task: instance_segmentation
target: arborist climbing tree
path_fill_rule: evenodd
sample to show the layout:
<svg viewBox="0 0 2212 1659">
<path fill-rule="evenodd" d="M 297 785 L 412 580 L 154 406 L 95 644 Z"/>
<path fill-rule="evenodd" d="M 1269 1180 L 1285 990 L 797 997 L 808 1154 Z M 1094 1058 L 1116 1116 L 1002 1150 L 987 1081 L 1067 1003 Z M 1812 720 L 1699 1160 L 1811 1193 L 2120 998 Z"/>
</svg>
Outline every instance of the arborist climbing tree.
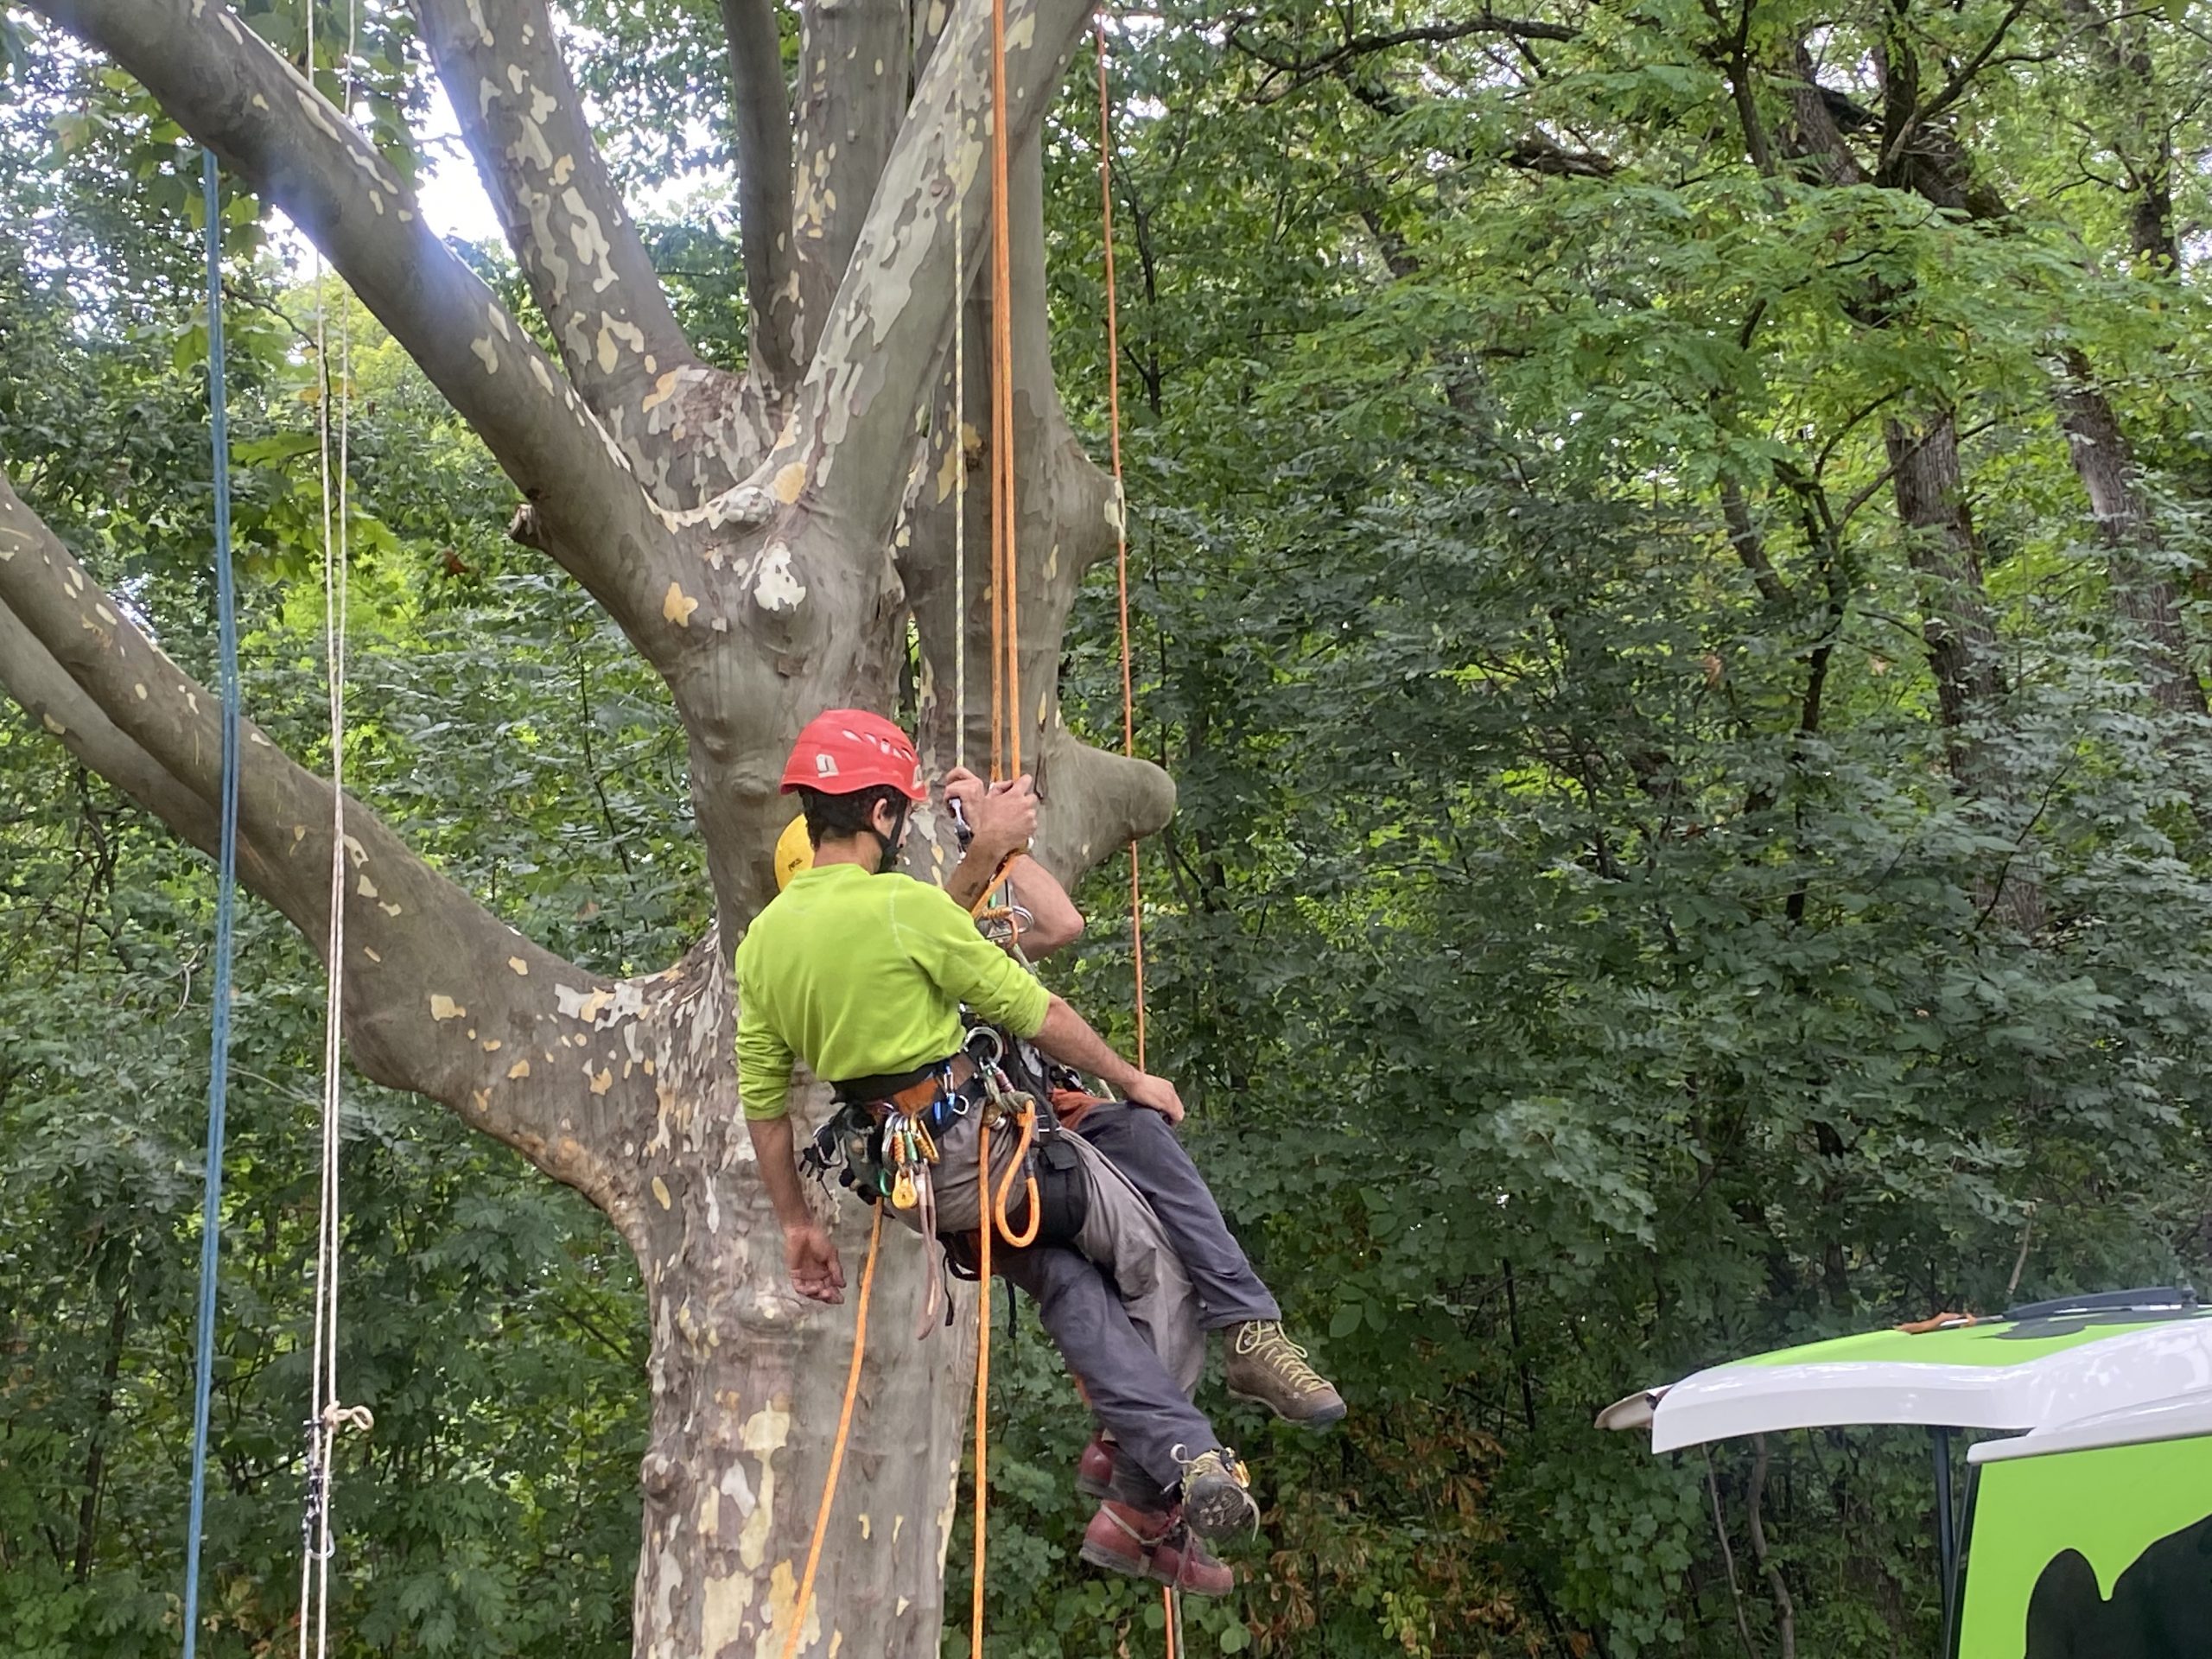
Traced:
<svg viewBox="0 0 2212 1659">
<path fill-rule="evenodd" d="M 1281 1333 L 1279 1309 L 1251 1269 L 1168 1126 L 1183 1116 L 1175 1089 L 1115 1054 L 1074 1011 L 980 937 L 956 899 L 884 866 L 903 849 L 911 809 L 929 798 L 912 745 L 897 727 L 862 710 L 829 710 L 803 730 L 784 772 L 784 787 L 800 795 L 812 858 L 757 920 L 738 950 L 740 1090 L 765 1180 L 773 1196 L 796 1288 L 818 1301 L 840 1300 L 845 1280 L 835 1247 L 804 1200 L 785 1106 L 794 1058 L 829 1080 L 843 1109 L 821 1132 L 817 1167 L 842 1164 L 845 1184 L 872 1205 L 890 1201 L 932 1247 L 938 1239 L 1028 1293 L 1110 1440 L 1095 1441 L 1079 1475 L 1103 1500 L 1082 1544 L 1093 1563 L 1206 1594 L 1225 1594 L 1232 1580 L 1199 1541 L 1236 1530 L 1254 1516 L 1241 1465 L 1191 1402 L 1207 1325 L 1231 1329 L 1230 1386 L 1292 1419 L 1322 1426 L 1343 1415 L 1343 1403 Z M 1046 1101 L 1051 1081 L 1008 1053 L 1031 1040 L 1044 1059 L 1095 1073 L 1123 1099 L 1089 1105 L 1082 1139 L 1061 1129 Z M 976 804 L 991 831 L 949 884 L 957 890 L 971 863 L 995 874 L 1016 851 L 1028 795 L 1025 779 Z M 917 1335 L 926 1338 L 938 1307 L 933 1281 Z"/>
<path fill-rule="evenodd" d="M 410 851 L 364 799 L 347 798 L 339 839 L 335 791 L 246 719 L 239 745 L 238 874 L 322 951 L 343 940 L 343 1042 L 362 1074 L 438 1101 L 597 1204 L 634 1249 L 647 1290 L 652 1385 L 633 1630 L 639 1653 L 747 1651 L 793 1599 L 832 1443 L 850 1324 L 787 1314 L 781 1241 L 737 1112 L 729 951 L 773 887 L 766 850 L 786 818 L 775 771 L 807 716 L 824 706 L 889 707 L 912 638 L 935 693 L 920 720 L 921 748 L 940 766 L 990 726 L 987 678 L 950 698 L 955 657 L 1013 658 L 1001 724 L 1045 788 L 1034 857 L 1062 880 L 1166 821 L 1173 791 L 1156 767 L 1081 743 L 1057 718 L 1059 636 L 1083 573 L 1114 553 L 1115 487 L 1073 441 L 1055 393 L 1046 334 L 1039 127 L 1090 17 L 1088 4 L 1012 0 L 997 53 L 990 5 L 801 4 L 797 82 L 787 79 L 776 7 L 740 0 L 726 5 L 752 358 L 742 374 L 704 362 L 685 337 L 596 147 L 545 0 L 422 0 L 416 15 L 544 326 L 526 328 L 425 224 L 407 181 L 340 104 L 345 67 L 313 83 L 219 0 L 38 0 L 30 10 L 127 73 L 267 207 L 284 211 L 488 447 L 518 492 L 513 531 L 600 603 L 661 677 L 690 739 L 690 783 L 719 925 L 665 971 L 622 980 L 586 970 L 530 941 Z M 79 759 L 195 843 L 214 845 L 220 793 L 219 699 L 170 661 L 10 486 L 0 482 L 0 682 Z M 899 1448 L 869 1483 L 870 1548 L 840 1533 L 823 1564 L 838 1599 L 817 1604 L 821 1651 L 934 1653 L 945 1498 L 959 1465 L 971 1379 L 963 1340 L 867 1359 L 867 1444 Z M 956 559 L 957 402 L 982 456 L 1012 445 L 1027 459 L 1005 481 L 1007 581 Z M 897 1307 L 920 1294 L 920 1251 L 884 1249 L 878 1294 Z M 1007 209 L 997 282 L 981 278 L 995 196 Z M 918 816 L 923 866 L 952 861 L 943 827 Z M 956 319 L 970 337 L 1006 342 L 950 370 Z M 866 1217 L 847 1205 L 834 1224 L 857 1254 Z M 346 868 L 337 924 L 329 911 L 334 858 Z M 997 111 L 1007 164 L 985 164 Z M 984 523 L 984 465 L 969 512 Z"/>
</svg>

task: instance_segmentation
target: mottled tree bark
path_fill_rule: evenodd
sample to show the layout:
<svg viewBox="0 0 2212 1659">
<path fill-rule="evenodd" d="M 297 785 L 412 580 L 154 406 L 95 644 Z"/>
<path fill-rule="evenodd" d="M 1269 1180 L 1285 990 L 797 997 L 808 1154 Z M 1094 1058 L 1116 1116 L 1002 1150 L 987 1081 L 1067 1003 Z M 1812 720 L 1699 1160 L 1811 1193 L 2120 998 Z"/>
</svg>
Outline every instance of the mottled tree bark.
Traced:
<svg viewBox="0 0 2212 1659">
<path fill-rule="evenodd" d="M 691 787 L 716 903 L 717 929 L 665 972 L 618 982 L 583 972 L 530 943 L 409 851 L 360 800 L 346 801 L 346 1039 L 365 1075 L 441 1102 L 605 1210 L 641 1263 L 651 1329 L 651 1423 L 633 1637 L 640 1656 L 749 1656 L 781 1650 L 836 1421 L 853 1315 L 797 1301 L 736 1106 L 728 948 L 772 890 L 769 849 L 789 810 L 775 779 L 797 728 L 825 705 L 893 706 L 912 616 L 920 628 L 925 735 L 941 762 L 964 712 L 948 706 L 961 642 L 969 656 L 967 729 L 988 730 L 988 521 L 976 467 L 966 591 L 953 582 L 950 382 L 956 227 L 971 296 L 990 223 L 988 0 L 908 10 L 874 0 L 803 6 L 798 95 L 785 85 L 770 6 L 725 0 L 737 102 L 753 360 L 743 377 L 705 365 L 683 339 L 593 141 L 543 0 L 420 0 L 426 39 L 560 356 L 548 356 L 422 222 L 406 188 L 343 115 L 213 0 L 38 0 L 42 10 L 143 82 L 173 118 L 302 227 L 486 442 L 525 499 L 515 531 L 590 590 L 664 679 L 689 740 Z M 1014 431 L 990 433 L 987 335 L 969 296 L 968 447 L 1011 441 L 1019 456 L 1023 749 L 1044 773 L 1040 853 L 1064 875 L 1166 822 L 1173 790 L 1156 769 L 1076 742 L 1056 713 L 1059 639 L 1083 572 L 1111 549 L 1118 502 L 1068 430 L 1046 351 L 1039 124 L 1090 16 L 1088 0 L 1011 0 L 1007 74 L 1014 155 Z M 0 479 L 0 683 L 77 756 L 195 845 L 215 840 L 219 702 L 155 648 Z M 886 1317 L 862 1373 L 860 1414 L 804 1653 L 934 1655 L 970 1359 L 964 1322 L 918 1349 Z M 243 752 L 241 881 L 327 951 L 332 791 L 249 726 Z M 874 1293 L 887 1309 L 911 1307 L 923 1257 L 912 1237 L 892 1229 Z M 916 862 L 941 873 L 952 856 L 938 823 L 924 816 Z M 866 1229 L 850 1205 L 831 1217 L 855 1270 Z"/>
</svg>

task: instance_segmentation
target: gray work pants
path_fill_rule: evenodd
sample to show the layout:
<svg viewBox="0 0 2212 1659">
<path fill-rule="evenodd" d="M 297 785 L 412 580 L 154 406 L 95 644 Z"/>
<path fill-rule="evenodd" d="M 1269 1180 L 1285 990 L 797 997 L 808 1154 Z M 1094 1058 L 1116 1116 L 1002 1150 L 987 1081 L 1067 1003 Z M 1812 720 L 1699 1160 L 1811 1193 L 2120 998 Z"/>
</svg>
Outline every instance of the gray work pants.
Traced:
<svg viewBox="0 0 2212 1659">
<path fill-rule="evenodd" d="M 1120 1100 L 1097 1104 L 1081 1118 L 1075 1133 L 1107 1158 L 1139 1192 L 1157 1217 L 1203 1305 L 1205 1329 L 1217 1330 L 1247 1321 L 1280 1321 L 1280 1307 L 1229 1230 L 1216 1200 L 1172 1126 L 1157 1112 Z"/>
<path fill-rule="evenodd" d="M 1179 1484 L 1179 1459 L 1219 1446 L 1219 1435 L 1191 1401 L 1204 1362 L 1204 1309 L 1166 1229 L 1135 1185 L 1095 1146 L 1071 1136 L 1083 1160 L 1090 1200 L 1084 1225 L 1072 1244 L 994 1249 L 993 1266 L 1037 1303 L 1039 1319 L 1116 1446 L 1114 1496 L 1140 1507 L 1154 1508 Z M 975 1114 L 949 1124 L 939 1138 L 941 1159 L 933 1173 L 938 1230 L 956 1234 L 976 1230 L 981 1216 Z M 993 1185 L 1004 1178 L 1017 1138 L 1009 1129 L 993 1135 Z M 910 1225 L 918 1225 L 917 1211 L 893 1212 Z"/>
</svg>

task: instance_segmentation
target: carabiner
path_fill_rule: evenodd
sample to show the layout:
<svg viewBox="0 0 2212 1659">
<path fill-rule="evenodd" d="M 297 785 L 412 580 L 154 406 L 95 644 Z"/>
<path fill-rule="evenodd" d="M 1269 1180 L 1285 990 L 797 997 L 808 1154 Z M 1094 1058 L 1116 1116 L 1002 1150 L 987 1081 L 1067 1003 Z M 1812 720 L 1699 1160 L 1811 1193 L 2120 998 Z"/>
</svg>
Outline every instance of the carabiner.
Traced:
<svg viewBox="0 0 2212 1659">
<path fill-rule="evenodd" d="M 996 1030 L 988 1026 L 972 1027 L 966 1033 L 963 1046 L 980 1069 L 987 1070 L 999 1064 L 1004 1058 L 1004 1045 Z M 988 1045 L 988 1055 L 978 1052 L 978 1042 Z"/>
</svg>

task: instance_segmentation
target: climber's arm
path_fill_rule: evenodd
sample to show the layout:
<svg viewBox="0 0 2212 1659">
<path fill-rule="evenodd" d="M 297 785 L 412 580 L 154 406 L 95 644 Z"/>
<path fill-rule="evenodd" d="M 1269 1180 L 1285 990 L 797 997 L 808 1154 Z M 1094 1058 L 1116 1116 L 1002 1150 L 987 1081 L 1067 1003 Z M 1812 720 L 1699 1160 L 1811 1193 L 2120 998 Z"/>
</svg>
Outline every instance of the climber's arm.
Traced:
<svg viewBox="0 0 2212 1659">
<path fill-rule="evenodd" d="M 945 882 L 945 890 L 965 909 L 972 912 L 995 882 L 1000 867 L 1024 854 L 1036 828 L 1038 804 L 1032 780 L 1027 776 L 988 786 L 973 772 L 957 766 L 947 773 L 943 787 L 947 802 L 959 804 L 972 836 L 962 861 Z"/>
<path fill-rule="evenodd" d="M 1060 883 L 1036 860 L 1025 855 L 1016 859 L 1007 874 L 1014 903 L 1027 912 L 1032 920 L 1020 934 L 1020 943 L 1025 955 L 1032 961 L 1040 960 L 1076 942 L 1084 931 L 1084 919 Z"/>
<path fill-rule="evenodd" d="M 1033 963 L 1075 942 L 1084 931 L 1084 920 L 1058 880 L 1025 853 L 1036 823 L 1037 803 L 1031 781 L 1027 777 L 989 787 L 965 768 L 955 768 L 944 781 L 947 800 L 958 802 L 974 834 L 967 852 L 946 883 L 946 891 L 968 910 L 976 911 L 1003 869 L 1015 903 L 1032 918 L 1019 938 L 1023 952 Z"/>
<path fill-rule="evenodd" d="M 1046 1055 L 1076 1070 L 1093 1074 L 1125 1099 L 1158 1112 L 1172 1124 L 1180 1122 L 1185 1112 L 1173 1084 L 1147 1073 L 1120 1057 L 1064 999 L 1052 995 L 1044 1023 L 1031 1039 Z"/>
</svg>

